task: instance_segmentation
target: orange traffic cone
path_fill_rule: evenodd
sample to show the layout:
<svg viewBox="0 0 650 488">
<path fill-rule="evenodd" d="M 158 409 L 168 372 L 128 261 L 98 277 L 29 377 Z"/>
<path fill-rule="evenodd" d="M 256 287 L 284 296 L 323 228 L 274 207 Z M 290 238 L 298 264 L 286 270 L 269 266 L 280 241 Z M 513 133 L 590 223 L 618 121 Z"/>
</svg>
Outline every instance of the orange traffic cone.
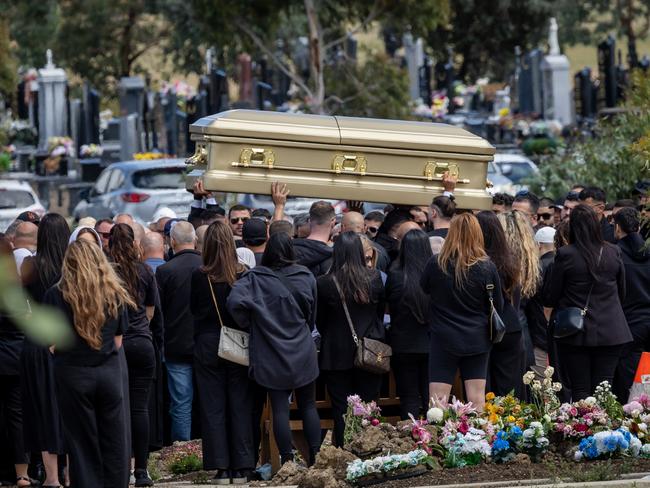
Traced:
<svg viewBox="0 0 650 488">
<path fill-rule="evenodd" d="M 650 352 L 643 352 L 640 358 L 637 368 L 633 384 L 630 390 L 628 401 L 629 402 L 643 394 L 650 395 Z"/>
</svg>

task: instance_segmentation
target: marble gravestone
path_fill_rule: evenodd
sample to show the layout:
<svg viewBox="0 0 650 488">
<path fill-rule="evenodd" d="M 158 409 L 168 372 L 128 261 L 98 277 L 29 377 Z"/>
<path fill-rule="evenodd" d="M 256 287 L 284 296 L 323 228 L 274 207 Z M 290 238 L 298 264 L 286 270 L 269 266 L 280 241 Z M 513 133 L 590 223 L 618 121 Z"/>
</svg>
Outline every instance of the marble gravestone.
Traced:
<svg viewBox="0 0 650 488">
<path fill-rule="evenodd" d="M 557 120 L 563 125 L 569 125 L 573 122 L 572 91 L 571 82 L 570 65 L 567 57 L 560 52 L 558 37 L 558 26 L 555 18 L 551 18 L 550 22 L 549 37 L 548 41 L 549 47 L 549 54 L 545 56 L 541 64 L 543 83 L 543 111 L 545 120 Z"/>
<path fill-rule="evenodd" d="M 39 150 L 47 150 L 49 137 L 63 136 L 67 135 L 67 129 L 68 125 L 67 116 L 67 101 L 66 97 L 67 79 L 65 71 L 61 68 L 57 68 L 53 62 L 52 55 L 52 51 L 48 49 L 46 53 L 46 64 L 44 68 L 38 70 L 38 104 L 39 146 Z"/>
<path fill-rule="evenodd" d="M 417 100 L 420 96 L 420 68 L 424 63 L 424 55 L 423 42 L 421 37 L 414 41 L 412 34 L 406 33 L 403 37 L 403 43 L 405 50 L 405 54 L 407 65 L 409 80 L 409 93 L 412 100 Z"/>
</svg>

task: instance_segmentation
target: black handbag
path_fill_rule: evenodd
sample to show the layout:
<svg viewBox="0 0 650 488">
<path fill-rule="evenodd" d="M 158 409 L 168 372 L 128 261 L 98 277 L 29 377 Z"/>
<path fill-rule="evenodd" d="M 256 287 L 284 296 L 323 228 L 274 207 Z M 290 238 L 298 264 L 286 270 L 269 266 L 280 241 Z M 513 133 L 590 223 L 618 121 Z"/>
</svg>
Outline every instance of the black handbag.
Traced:
<svg viewBox="0 0 650 488">
<path fill-rule="evenodd" d="M 382 374 L 390 372 L 390 359 L 392 355 L 392 348 L 388 345 L 380 341 L 368 338 L 359 338 L 356 334 L 348 308 L 342 291 L 335 277 L 332 278 L 339 294 L 356 349 L 354 362 L 354 366 L 365 371 L 376 374 Z"/>
<path fill-rule="evenodd" d="M 495 288 L 493 284 L 487 284 L 486 289 L 490 306 L 490 310 L 488 320 L 489 333 L 491 342 L 495 344 L 501 342 L 506 332 L 506 326 L 494 306 L 493 290 Z"/>
<path fill-rule="evenodd" d="M 595 284 L 595 280 L 591 285 L 584 308 L 574 307 L 570 307 L 560 308 L 556 310 L 553 325 L 553 338 L 560 339 L 576 335 L 584 330 L 584 318 L 588 310 L 590 299 Z M 602 255 L 603 248 L 601 247 L 597 263 L 597 268 L 599 267 Z"/>
</svg>

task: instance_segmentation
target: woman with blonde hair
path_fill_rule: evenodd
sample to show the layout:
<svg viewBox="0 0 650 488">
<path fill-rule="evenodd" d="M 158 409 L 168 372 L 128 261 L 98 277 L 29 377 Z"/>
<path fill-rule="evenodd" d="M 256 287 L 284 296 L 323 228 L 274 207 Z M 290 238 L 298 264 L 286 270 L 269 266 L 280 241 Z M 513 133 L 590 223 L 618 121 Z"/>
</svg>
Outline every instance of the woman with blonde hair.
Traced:
<svg viewBox="0 0 650 488">
<path fill-rule="evenodd" d="M 493 302 L 497 312 L 501 313 L 503 305 L 501 283 L 497 269 L 485 252 L 483 236 L 477 219 L 472 213 L 464 213 L 453 217 L 448 234 L 440 254 L 430 259 L 422 275 L 420 283 L 424 291 L 429 295 L 432 314 L 430 330 L 429 368 L 429 395 L 443 406 L 447 403 L 456 372 L 459 368 L 469 399 L 479 411 L 484 405 L 486 380 L 489 354 L 491 349 L 490 331 L 488 326 L 490 307 L 488 287 L 492 289 Z"/>
<path fill-rule="evenodd" d="M 66 317 L 74 335 L 74 342 L 67 348 L 53 346 L 55 378 L 58 390 L 58 399 L 70 461 L 70 479 L 73 487 L 87 487 L 122 488 L 128 485 L 129 471 L 126 432 L 124 428 L 127 413 L 124 408 L 122 383 L 117 379 L 121 376 L 117 350 L 122 347 L 122 336 L 128 325 L 127 308 L 135 305 L 128 292 L 99 247 L 81 239 L 70 244 L 64 258 L 60 281 L 49 289 L 44 296 L 44 303 L 60 310 Z"/>
</svg>

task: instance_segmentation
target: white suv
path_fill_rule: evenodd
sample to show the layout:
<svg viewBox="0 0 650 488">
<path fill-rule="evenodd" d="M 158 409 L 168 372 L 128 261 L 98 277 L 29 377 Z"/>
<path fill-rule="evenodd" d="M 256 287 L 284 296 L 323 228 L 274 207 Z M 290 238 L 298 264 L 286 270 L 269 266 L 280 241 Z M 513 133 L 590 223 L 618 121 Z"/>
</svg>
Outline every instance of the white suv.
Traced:
<svg viewBox="0 0 650 488">
<path fill-rule="evenodd" d="M 27 182 L 14 180 L 0 180 L 0 232 L 4 232 L 9 225 L 23 212 L 28 211 L 34 212 L 40 216 L 44 215 L 46 210 L 40 202 L 38 197 L 32 188 Z"/>
</svg>

